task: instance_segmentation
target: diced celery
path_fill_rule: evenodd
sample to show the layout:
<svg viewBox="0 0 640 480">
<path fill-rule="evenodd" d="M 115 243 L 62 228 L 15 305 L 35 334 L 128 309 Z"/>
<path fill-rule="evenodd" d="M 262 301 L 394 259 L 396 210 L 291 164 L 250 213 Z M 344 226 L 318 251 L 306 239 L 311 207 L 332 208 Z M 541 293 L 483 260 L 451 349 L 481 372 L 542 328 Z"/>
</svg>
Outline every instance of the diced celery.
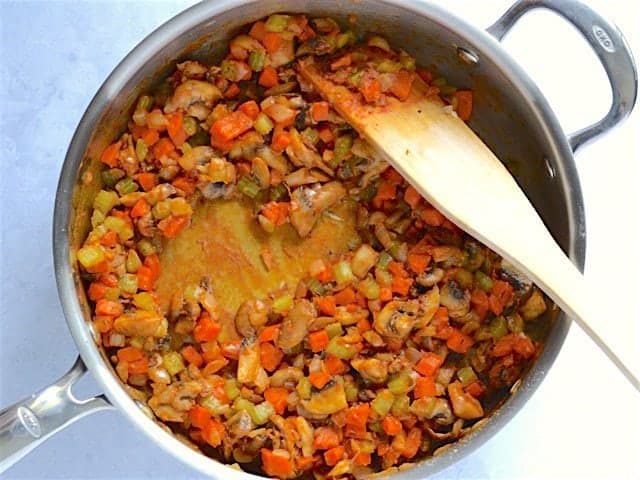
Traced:
<svg viewBox="0 0 640 480">
<path fill-rule="evenodd" d="M 137 276 L 130 273 L 128 273 L 121 276 L 118 282 L 118 286 L 123 293 L 130 294 L 136 294 L 138 286 Z"/>
<path fill-rule="evenodd" d="M 259 72 L 259 71 L 263 70 L 266 58 L 266 52 L 261 50 L 260 51 L 256 50 L 251 52 L 248 59 L 248 64 L 251 69 L 255 72 Z"/>
<path fill-rule="evenodd" d="M 91 220 L 91 224 L 93 228 L 95 228 L 103 223 L 103 222 L 106 217 L 104 213 L 97 209 L 94 209 L 92 213 Z"/>
<path fill-rule="evenodd" d="M 471 366 L 460 368 L 457 372 L 457 376 L 464 386 L 465 386 L 477 380 L 477 376 L 475 372 Z"/>
<path fill-rule="evenodd" d="M 141 267 L 142 263 L 136 251 L 132 249 L 128 251 L 126 260 L 125 265 L 128 273 L 135 273 Z"/>
<path fill-rule="evenodd" d="M 360 282 L 357 287 L 358 291 L 369 300 L 374 300 L 379 298 L 380 292 L 380 287 L 377 282 L 373 278 L 369 276 Z"/>
<path fill-rule="evenodd" d="M 239 192 L 253 199 L 259 194 L 260 188 L 258 184 L 249 178 L 250 177 L 245 176 L 238 181 L 236 186 Z"/>
<path fill-rule="evenodd" d="M 391 408 L 391 412 L 394 416 L 399 417 L 406 415 L 409 411 L 410 405 L 410 400 L 407 394 L 403 394 L 396 397 Z"/>
<path fill-rule="evenodd" d="M 441 88 L 447 85 L 447 80 L 443 77 L 439 77 L 432 80 L 431 85 L 434 86 Z"/>
<path fill-rule="evenodd" d="M 416 62 L 415 58 L 409 55 L 405 54 L 401 54 L 399 58 L 399 60 L 403 68 L 410 71 L 414 71 L 416 68 Z"/>
<path fill-rule="evenodd" d="M 274 313 L 279 314 L 285 312 L 289 310 L 293 307 L 293 301 L 294 299 L 292 294 L 285 294 L 273 300 L 272 309 Z"/>
<path fill-rule="evenodd" d="M 220 65 L 221 71 L 222 76 L 226 79 L 230 81 L 236 81 L 238 76 L 238 66 L 235 61 L 229 60 L 223 60 Z"/>
<path fill-rule="evenodd" d="M 376 266 L 381 269 L 386 269 L 391 262 L 393 261 L 393 257 L 388 253 L 384 251 L 380 253 Z"/>
<path fill-rule="evenodd" d="M 394 402 L 394 396 L 388 389 L 383 389 L 378 392 L 375 398 L 371 403 L 372 408 L 380 417 L 387 415 L 391 409 Z"/>
<path fill-rule="evenodd" d="M 135 306 L 143 310 L 150 311 L 154 311 L 156 308 L 156 303 L 153 297 L 150 293 L 145 292 L 141 292 L 134 295 L 133 300 Z"/>
<path fill-rule="evenodd" d="M 283 32 L 289 24 L 290 16 L 278 14 L 274 14 L 269 17 L 265 22 L 266 30 L 269 32 Z"/>
<path fill-rule="evenodd" d="M 119 180 L 124 177 L 125 173 L 123 170 L 116 168 L 111 168 L 113 169 L 108 169 L 101 172 L 101 179 L 104 185 L 108 187 L 114 187 Z"/>
<path fill-rule="evenodd" d="M 208 132 L 204 130 L 198 130 L 194 135 L 189 138 L 189 143 L 192 147 L 199 146 L 208 146 L 210 143 L 210 136 Z"/>
<path fill-rule="evenodd" d="M 104 219 L 104 224 L 108 229 L 117 233 L 120 240 L 124 242 L 130 239 L 134 236 L 134 232 L 132 227 L 123 219 L 118 217 L 113 216 L 109 216 Z"/>
<path fill-rule="evenodd" d="M 183 128 L 189 137 L 190 137 L 196 134 L 198 130 L 198 125 L 197 120 L 193 117 L 189 116 L 185 116 L 183 119 Z"/>
<path fill-rule="evenodd" d="M 130 340 L 130 345 L 134 347 L 142 349 L 144 344 L 145 338 L 146 337 L 139 336 L 135 336 L 137 337 L 132 337 Z"/>
<path fill-rule="evenodd" d="M 355 278 L 351 269 L 351 266 L 349 262 L 343 260 L 337 263 L 333 268 L 334 277 L 338 285 L 345 285 L 352 282 Z"/>
<path fill-rule="evenodd" d="M 384 269 L 378 269 L 380 268 L 376 269 L 376 279 L 380 285 L 385 286 L 389 286 L 392 284 L 393 280 L 393 275 L 388 270 Z"/>
<path fill-rule="evenodd" d="M 395 395 L 399 395 L 404 394 L 410 391 L 414 386 L 415 382 L 412 376 L 409 372 L 402 372 L 395 375 L 391 378 L 387 384 L 388 389 Z"/>
<path fill-rule="evenodd" d="M 146 157 L 148 152 L 148 147 L 145 142 L 141 139 L 138 139 L 136 142 L 135 153 L 136 151 L 136 156 L 139 161 L 143 161 Z"/>
<path fill-rule="evenodd" d="M 163 365 L 170 375 L 175 375 L 185 369 L 185 367 L 182 356 L 178 352 L 174 351 L 169 351 L 163 355 Z"/>
<path fill-rule="evenodd" d="M 241 393 L 236 379 L 227 379 L 225 383 L 225 387 L 224 388 L 225 392 L 230 399 L 233 400 L 238 397 Z"/>
<path fill-rule="evenodd" d="M 269 417 L 275 413 L 274 408 L 270 402 L 266 401 L 254 406 L 253 413 L 249 411 L 250 416 L 256 425 L 263 425 L 269 421 Z"/>
<path fill-rule="evenodd" d="M 154 102 L 154 98 L 148 95 L 144 95 L 139 98 L 139 99 L 137 103 L 136 109 L 147 111 L 153 106 Z"/>
<path fill-rule="evenodd" d="M 388 253 L 397 261 L 404 262 L 407 260 L 408 248 L 407 244 L 404 242 L 395 242 L 388 248 Z"/>
<path fill-rule="evenodd" d="M 90 245 L 81 248 L 77 251 L 76 255 L 78 260 L 83 267 L 87 268 L 91 268 L 96 266 L 106 260 L 105 254 L 101 247 L 97 245 Z"/>
<path fill-rule="evenodd" d="M 309 142 L 315 145 L 318 142 L 319 138 L 318 132 L 314 128 L 308 127 L 306 129 L 301 132 L 301 133 L 305 138 L 309 140 Z"/>
<path fill-rule="evenodd" d="M 93 207 L 101 212 L 105 215 L 107 215 L 111 209 L 115 206 L 119 204 L 119 198 L 116 192 L 103 190 L 100 190 L 96 195 L 93 203 Z"/>
<path fill-rule="evenodd" d="M 433 417 L 433 412 L 437 404 L 437 400 L 436 397 L 423 397 L 416 400 L 410 405 L 410 411 L 420 419 L 427 419 Z"/>
<path fill-rule="evenodd" d="M 345 343 L 342 337 L 337 336 L 332 338 L 329 343 L 327 347 L 326 352 L 344 360 L 348 360 L 354 357 L 358 353 L 353 345 Z"/>
<path fill-rule="evenodd" d="M 137 191 L 139 187 L 137 183 L 130 177 L 126 177 L 121 180 L 115 185 L 115 189 L 119 192 L 120 195 L 125 195 Z"/>
<path fill-rule="evenodd" d="M 312 292 L 312 294 L 320 296 L 325 294 L 326 290 L 324 286 L 318 279 L 314 278 L 312 278 L 307 284 L 308 289 Z"/>
<path fill-rule="evenodd" d="M 262 135 L 266 135 L 272 131 L 274 127 L 272 120 L 264 113 L 260 112 L 256 118 L 254 122 L 254 127 L 256 131 Z"/>
<path fill-rule="evenodd" d="M 356 34 L 351 30 L 346 30 L 345 32 L 340 34 L 337 36 L 336 45 L 337 48 L 342 48 L 348 45 L 353 45 L 356 41 Z"/>
<path fill-rule="evenodd" d="M 375 265 L 378 260 L 378 253 L 367 243 L 361 245 L 355 253 L 351 261 L 351 267 L 354 274 L 360 278 L 365 277 L 371 267 Z"/>
<path fill-rule="evenodd" d="M 490 326 L 490 330 L 491 334 L 496 341 L 508 333 L 507 323 L 505 317 L 501 316 L 498 316 L 491 321 Z"/>
<path fill-rule="evenodd" d="M 120 296 L 120 289 L 117 287 L 110 287 L 112 288 L 107 288 L 105 291 L 105 299 L 113 301 L 118 301 Z"/>
<path fill-rule="evenodd" d="M 325 327 L 325 329 L 329 337 L 331 338 L 335 337 L 340 336 L 344 333 L 342 326 L 339 322 L 335 322 L 330 324 Z"/>
<path fill-rule="evenodd" d="M 358 195 L 358 200 L 362 201 L 363 202 L 367 202 L 374 198 L 377 192 L 377 186 L 373 183 L 371 183 L 365 188 L 361 190 L 360 191 Z"/>
<path fill-rule="evenodd" d="M 333 155 L 331 162 L 332 166 L 336 167 L 342 163 L 343 161 L 347 159 L 351 152 L 351 149 L 353 142 L 351 135 L 340 135 L 335 141 Z"/>
<path fill-rule="evenodd" d="M 394 73 L 398 71 L 402 68 L 401 63 L 393 61 L 389 59 L 384 59 L 376 66 L 376 70 L 381 73 Z"/>
<path fill-rule="evenodd" d="M 472 273 L 467 270 L 461 268 L 457 270 L 454 277 L 455 279 L 463 289 L 467 289 L 471 288 L 473 283 L 474 277 Z"/>
<path fill-rule="evenodd" d="M 168 217 L 171 213 L 171 203 L 169 199 L 163 200 L 155 204 L 152 209 L 152 214 L 155 219 L 160 220 Z"/>
<path fill-rule="evenodd" d="M 140 253 L 145 257 L 153 254 L 157 252 L 157 250 L 153 243 L 149 240 L 147 239 L 143 239 L 138 242 L 137 247 Z"/>
<path fill-rule="evenodd" d="M 224 413 L 228 410 L 228 406 L 220 402 L 215 396 L 211 395 L 200 400 L 200 405 L 205 408 L 213 415 L 220 415 Z"/>
<path fill-rule="evenodd" d="M 477 287 L 484 291 L 489 293 L 493 287 L 493 282 L 489 276 L 484 273 L 480 270 L 476 270 L 475 275 L 475 280 Z"/>
<path fill-rule="evenodd" d="M 296 387 L 296 390 L 300 398 L 307 400 L 311 397 L 311 385 L 310 381 L 308 377 L 302 377 L 299 381 Z"/>
<path fill-rule="evenodd" d="M 375 47 L 380 49 L 386 52 L 391 52 L 391 48 L 389 44 L 385 38 L 378 36 L 373 36 L 367 41 L 367 45 L 370 47 Z"/>
<path fill-rule="evenodd" d="M 191 205 L 182 197 L 175 198 L 169 199 L 170 205 L 170 210 L 172 215 L 178 216 L 191 215 L 193 212 Z"/>
<path fill-rule="evenodd" d="M 357 386 L 355 382 L 351 381 L 346 381 L 344 385 L 345 396 L 348 402 L 352 402 L 356 400 L 358 396 L 359 392 L 358 386 Z"/>
</svg>

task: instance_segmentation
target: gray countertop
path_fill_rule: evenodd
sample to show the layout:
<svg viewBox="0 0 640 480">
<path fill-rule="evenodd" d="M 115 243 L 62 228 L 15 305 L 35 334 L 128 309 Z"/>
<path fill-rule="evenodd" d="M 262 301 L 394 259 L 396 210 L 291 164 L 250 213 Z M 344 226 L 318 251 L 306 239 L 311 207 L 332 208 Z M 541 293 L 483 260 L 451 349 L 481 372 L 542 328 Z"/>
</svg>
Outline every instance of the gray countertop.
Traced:
<svg viewBox="0 0 640 480">
<path fill-rule="evenodd" d="M 145 35 L 193 1 L 76 1 L 0 2 L 0 407 L 8 405 L 53 381 L 67 370 L 76 358 L 76 349 L 64 321 L 55 287 L 51 248 L 52 211 L 57 178 L 71 135 L 94 93 L 118 61 Z M 434 478 L 530 479 L 535 478 L 640 478 L 640 399 L 577 328 L 573 328 L 557 361 L 541 388 L 513 421 L 483 447 Z M 588 246 L 587 277 L 615 286 L 616 298 L 611 298 L 611 325 L 618 330 L 620 343 L 637 350 L 640 278 L 635 271 L 640 263 L 640 192 L 636 185 L 640 174 L 640 114 L 637 110 L 627 123 L 576 156 L 587 206 Z M 158 448 L 114 410 L 85 418 L 51 439 L 2 476 L 7 479 L 46 478 L 199 478 L 198 474 Z M 508 38 L 507 47 L 528 69 L 555 107 L 567 132 L 599 117 L 608 107 L 608 87 L 594 57 L 570 28 L 548 13 L 533 14 Z M 640 50 L 636 2 L 593 0 L 588 4 L 616 20 L 638 55 Z M 480 27 L 488 25 L 511 4 L 505 0 L 481 2 L 438 0 L 441 4 Z M 90 374 L 77 387 L 78 398 L 98 392 Z"/>
</svg>

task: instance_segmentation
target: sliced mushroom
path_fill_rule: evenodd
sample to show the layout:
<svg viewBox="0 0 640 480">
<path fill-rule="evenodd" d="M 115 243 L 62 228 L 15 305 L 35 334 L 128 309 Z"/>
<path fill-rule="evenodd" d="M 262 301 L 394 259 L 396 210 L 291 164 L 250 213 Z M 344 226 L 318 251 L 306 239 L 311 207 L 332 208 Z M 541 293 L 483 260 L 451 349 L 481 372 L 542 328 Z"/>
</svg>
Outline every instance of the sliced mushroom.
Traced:
<svg viewBox="0 0 640 480">
<path fill-rule="evenodd" d="M 523 273 L 519 271 L 516 267 L 502 258 L 498 275 L 503 280 L 507 281 L 513 287 L 514 291 L 513 297 L 509 303 L 505 308 L 506 311 L 510 311 L 517 310 L 529 297 L 532 293 L 533 285 L 532 281 Z"/>
<path fill-rule="evenodd" d="M 208 108 L 212 107 L 215 101 L 221 98 L 222 94 L 216 86 L 208 82 L 196 80 L 187 80 L 177 87 L 173 95 L 167 102 L 164 108 L 164 113 L 171 113 L 180 110 L 185 110 L 190 106 L 197 103 L 202 103 Z"/>
<path fill-rule="evenodd" d="M 458 283 L 453 280 L 449 280 L 440 291 L 440 304 L 448 308 L 449 316 L 453 319 L 459 319 L 465 316 L 469 312 L 471 294 L 466 290 L 461 287 Z"/>
<path fill-rule="evenodd" d="M 546 311 L 547 307 L 545 300 L 541 292 L 536 288 L 531 295 L 520 309 L 520 312 L 525 321 L 530 321 L 535 319 L 539 316 Z"/>
<path fill-rule="evenodd" d="M 235 441 L 246 436 L 251 432 L 254 427 L 254 425 L 250 415 L 246 410 L 240 410 L 228 420 L 225 424 L 228 432 Z"/>
<path fill-rule="evenodd" d="M 308 327 L 310 323 L 317 315 L 317 311 L 313 303 L 305 299 L 296 300 L 293 306 L 284 320 L 278 337 L 276 343 L 281 349 L 288 350 L 293 348 L 302 342 L 308 333 Z"/>
<path fill-rule="evenodd" d="M 351 361 L 351 366 L 366 380 L 372 383 L 377 384 L 384 383 L 388 376 L 388 363 L 375 358 L 356 358 Z"/>
<path fill-rule="evenodd" d="M 452 382 L 447 388 L 455 415 L 464 419 L 474 419 L 484 416 L 484 411 L 479 401 L 471 395 L 465 392 L 461 383 L 459 382 Z"/>
<path fill-rule="evenodd" d="M 241 305 L 235 317 L 235 321 L 236 329 L 240 335 L 247 339 L 255 339 L 257 333 L 256 330 L 260 327 L 266 325 L 271 309 L 270 305 L 261 300 L 255 299 L 251 300 L 248 300 Z"/>
<path fill-rule="evenodd" d="M 414 299 L 409 301 L 392 301 L 386 304 L 384 308 L 379 312 L 375 318 L 373 325 L 374 329 L 383 336 L 400 339 L 405 339 L 409 334 L 416 322 L 419 309 L 419 303 Z"/>
<path fill-rule="evenodd" d="M 292 224 L 296 229 L 301 237 L 307 236 L 313 228 L 321 212 L 329 208 L 335 204 L 346 195 L 346 191 L 340 182 L 329 182 L 316 189 L 313 188 L 301 187 L 297 189 L 292 193 L 291 212 L 290 219 Z"/>
<path fill-rule="evenodd" d="M 342 382 L 338 381 L 318 392 L 312 394 L 310 400 L 301 400 L 301 406 L 313 415 L 329 415 L 337 412 L 347 407 L 348 406 L 345 391 Z"/>
<path fill-rule="evenodd" d="M 290 129 L 290 135 L 291 143 L 286 149 L 286 153 L 293 164 L 297 166 L 303 166 L 307 168 L 318 168 L 328 174 L 333 175 L 332 169 L 326 165 L 319 154 L 313 149 L 307 146 L 303 141 L 302 137 L 296 129 Z"/>
<path fill-rule="evenodd" d="M 429 269 L 422 273 L 417 276 L 416 281 L 419 284 L 425 287 L 431 287 L 435 285 L 441 281 L 444 277 L 444 270 L 433 265 L 431 265 Z"/>
</svg>

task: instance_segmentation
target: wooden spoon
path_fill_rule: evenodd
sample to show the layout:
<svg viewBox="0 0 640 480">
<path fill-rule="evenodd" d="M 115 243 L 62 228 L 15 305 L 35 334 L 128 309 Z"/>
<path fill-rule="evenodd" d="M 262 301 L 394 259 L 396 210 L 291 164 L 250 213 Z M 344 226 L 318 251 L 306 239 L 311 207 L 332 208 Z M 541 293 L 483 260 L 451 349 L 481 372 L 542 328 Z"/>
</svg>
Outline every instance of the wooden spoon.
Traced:
<svg viewBox="0 0 640 480">
<path fill-rule="evenodd" d="M 563 310 L 584 330 L 640 393 L 640 381 L 610 347 L 606 339 L 616 326 L 598 302 L 598 295 L 591 294 L 584 278 L 556 243 L 529 201 L 505 167 L 475 133 L 444 104 L 439 96 L 431 93 L 428 85 L 418 78 L 413 82 L 410 94 L 405 102 L 390 97 L 386 106 L 363 105 L 357 94 L 324 78 L 320 66 L 309 56 L 298 63 L 298 71 L 407 181 L 452 222 L 497 252 L 526 274 Z"/>
</svg>

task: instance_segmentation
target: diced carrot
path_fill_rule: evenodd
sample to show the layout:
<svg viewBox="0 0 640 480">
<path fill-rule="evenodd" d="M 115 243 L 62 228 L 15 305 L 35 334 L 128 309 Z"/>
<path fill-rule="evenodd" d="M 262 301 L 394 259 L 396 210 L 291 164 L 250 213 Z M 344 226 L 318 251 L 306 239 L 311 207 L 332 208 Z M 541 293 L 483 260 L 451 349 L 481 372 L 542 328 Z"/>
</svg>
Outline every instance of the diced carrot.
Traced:
<svg viewBox="0 0 640 480">
<path fill-rule="evenodd" d="M 320 371 L 309 374 L 309 378 L 310 382 L 316 389 L 321 389 L 328 383 L 331 378 L 327 373 Z"/>
<path fill-rule="evenodd" d="M 433 377 L 437 371 L 444 362 L 444 357 L 435 353 L 431 352 L 426 352 L 414 367 L 415 370 L 422 375 L 428 377 Z"/>
<path fill-rule="evenodd" d="M 331 62 L 330 67 L 331 71 L 335 71 L 342 67 L 351 65 L 352 59 L 351 53 L 350 52 L 346 54 Z"/>
<path fill-rule="evenodd" d="M 121 143 L 119 140 L 106 148 L 101 155 L 100 160 L 111 168 L 115 168 L 119 163 L 119 154 Z"/>
<path fill-rule="evenodd" d="M 381 175 L 384 180 L 393 185 L 398 186 L 402 184 L 404 180 L 398 171 L 391 167 L 385 170 Z"/>
<path fill-rule="evenodd" d="M 275 132 L 272 139 L 271 148 L 275 151 L 279 153 L 283 152 L 287 148 L 291 142 L 291 138 L 289 133 L 285 131 Z"/>
<path fill-rule="evenodd" d="M 408 459 L 414 457 L 417 453 L 419 449 L 422 444 L 422 431 L 420 428 L 414 427 L 408 433 L 404 443 L 404 447 L 401 452 L 402 456 Z"/>
<path fill-rule="evenodd" d="M 422 200 L 422 197 L 417 190 L 413 187 L 409 185 L 405 191 L 404 197 L 404 201 L 412 208 L 416 208 Z"/>
<path fill-rule="evenodd" d="M 140 359 L 129 363 L 128 366 L 128 373 L 133 374 L 144 374 L 148 371 L 149 367 L 149 360 L 145 357 Z"/>
<path fill-rule="evenodd" d="M 137 277 L 138 287 L 141 291 L 142 290 L 148 291 L 153 289 L 153 282 L 154 282 L 152 274 L 151 269 L 143 265 L 138 270 L 136 274 Z"/>
<path fill-rule="evenodd" d="M 380 97 L 382 93 L 381 84 L 377 78 L 370 79 L 365 77 L 360 83 L 359 90 L 362 94 L 364 98 L 367 103 L 372 103 L 377 102 Z"/>
<path fill-rule="evenodd" d="M 429 84 L 432 82 L 433 78 L 433 74 L 429 71 L 421 68 L 417 68 L 416 71 L 417 73 L 420 77 L 425 83 Z"/>
<path fill-rule="evenodd" d="M 393 293 L 390 287 L 381 287 L 379 297 L 381 301 L 388 301 L 392 300 L 393 296 Z"/>
<path fill-rule="evenodd" d="M 502 357 L 508 355 L 514 351 L 526 359 L 531 358 L 535 353 L 535 346 L 529 337 L 522 333 L 513 333 L 511 334 L 507 334 L 500 338 L 492 350 L 491 355 L 495 357 Z"/>
<path fill-rule="evenodd" d="M 189 416 L 192 426 L 199 428 L 203 428 L 206 424 L 211 418 L 211 413 L 205 408 L 197 404 L 193 406 L 189 412 Z"/>
<path fill-rule="evenodd" d="M 361 334 L 367 331 L 371 330 L 371 325 L 370 321 L 366 318 L 361 318 L 357 323 L 356 325 L 358 330 Z"/>
<path fill-rule="evenodd" d="M 164 116 L 167 118 L 168 122 L 167 130 L 168 134 L 175 146 L 180 147 L 188 139 L 188 135 L 184 129 L 183 124 L 183 114 L 178 111 L 173 113 L 167 114 Z"/>
<path fill-rule="evenodd" d="M 279 332 L 280 324 L 272 325 L 265 327 L 261 332 L 259 336 L 259 342 L 267 342 L 274 341 L 278 338 Z"/>
<path fill-rule="evenodd" d="M 314 102 L 311 104 L 310 113 L 312 120 L 315 122 L 325 121 L 329 119 L 329 106 L 328 102 L 324 101 L 320 101 L 318 102 Z"/>
<path fill-rule="evenodd" d="M 261 40 L 262 43 L 269 54 L 275 53 L 280 47 L 282 43 L 282 38 L 281 34 L 274 32 L 266 32 Z"/>
<path fill-rule="evenodd" d="M 399 100 L 404 101 L 410 96 L 411 88 L 415 75 L 411 72 L 405 70 L 401 70 L 395 73 L 395 81 L 391 84 L 390 89 L 391 93 L 396 96 Z"/>
<path fill-rule="evenodd" d="M 229 99 L 234 99 L 240 94 L 241 90 L 239 86 L 236 82 L 232 82 L 227 88 L 224 92 L 223 94 L 224 98 Z"/>
<path fill-rule="evenodd" d="M 259 76 L 258 80 L 258 84 L 266 88 L 271 88 L 279 84 L 278 74 L 275 68 L 269 66 L 265 66 Z"/>
<path fill-rule="evenodd" d="M 158 228 L 166 238 L 174 238 L 179 235 L 189 222 L 189 217 L 186 215 L 182 215 L 176 216 L 172 215 L 158 222 Z"/>
<path fill-rule="evenodd" d="M 243 103 L 237 108 L 244 113 L 249 117 L 254 120 L 255 120 L 260 112 L 260 108 L 257 103 L 253 99 Z"/>
<path fill-rule="evenodd" d="M 100 238 L 100 243 L 101 245 L 109 247 L 114 246 L 118 243 L 118 237 L 117 233 L 113 231 L 110 231 L 106 233 Z"/>
<path fill-rule="evenodd" d="M 207 342 L 201 342 L 200 347 L 202 351 L 202 356 L 205 361 L 208 362 L 221 359 L 222 355 L 220 349 L 220 347 L 217 342 L 213 341 Z"/>
<path fill-rule="evenodd" d="M 269 342 L 265 342 L 260 344 L 260 358 L 262 366 L 269 372 L 272 372 L 276 370 L 284 357 L 284 354 L 280 348 Z"/>
<path fill-rule="evenodd" d="M 468 385 L 464 388 L 465 391 L 471 395 L 477 398 L 483 396 L 486 390 L 486 389 L 484 385 L 480 380 L 477 380 L 472 383 Z"/>
<path fill-rule="evenodd" d="M 328 346 L 329 342 L 329 338 L 328 333 L 324 330 L 318 330 L 320 331 L 313 332 L 309 334 L 309 342 L 310 348 L 313 352 L 317 353 L 322 351 Z"/>
<path fill-rule="evenodd" d="M 467 121 L 471 118 L 473 106 L 473 94 L 471 90 L 457 90 L 454 94 L 457 101 L 456 112 L 459 118 L 464 121 Z"/>
<path fill-rule="evenodd" d="M 243 133 L 249 130 L 253 127 L 253 120 L 242 111 L 235 111 L 230 114 L 214 122 L 210 130 L 212 145 L 217 146 L 215 145 L 225 146 L 226 143 L 234 139 Z"/>
<path fill-rule="evenodd" d="M 504 308 L 509 302 L 513 295 L 513 288 L 508 281 L 494 280 L 492 289 L 489 298 L 489 307 L 495 315 L 501 315 Z"/>
<path fill-rule="evenodd" d="M 118 350 L 117 355 L 119 361 L 133 362 L 140 359 L 144 357 L 144 353 L 142 349 L 132 346 L 128 346 Z"/>
<path fill-rule="evenodd" d="M 208 313 L 202 313 L 199 318 L 197 323 L 193 331 L 193 337 L 198 342 L 209 342 L 216 339 L 221 330 L 220 324 L 212 319 Z"/>
<path fill-rule="evenodd" d="M 408 256 L 407 262 L 409 266 L 416 274 L 420 274 L 424 272 L 427 268 L 432 258 L 428 255 L 424 255 L 409 253 Z"/>
<path fill-rule="evenodd" d="M 103 298 L 98 301 L 95 308 L 95 313 L 98 315 L 105 315 L 116 316 L 121 315 L 124 311 L 124 307 L 120 302 L 108 300 Z"/>
<path fill-rule="evenodd" d="M 474 342 L 473 338 L 468 335 L 462 333 L 460 330 L 455 329 L 446 341 L 447 347 L 455 352 L 463 354 L 467 352 Z"/>
<path fill-rule="evenodd" d="M 334 295 L 336 304 L 341 305 L 346 305 L 351 304 L 356 302 L 356 295 L 354 289 L 351 287 L 347 287 L 342 290 Z"/>
<path fill-rule="evenodd" d="M 287 399 L 289 395 L 289 391 L 283 387 L 270 387 L 265 390 L 264 395 L 265 400 L 272 404 L 275 410 L 278 415 L 282 415 L 285 411 L 287 406 Z"/>
<path fill-rule="evenodd" d="M 270 450 L 263 448 L 261 449 L 262 469 L 268 476 L 282 478 L 288 478 L 292 476 L 294 472 L 294 464 L 288 452 L 282 449 Z"/>
<path fill-rule="evenodd" d="M 392 200 L 396 198 L 396 185 L 389 182 L 381 182 L 378 188 L 375 198 L 376 200 L 381 202 L 385 200 Z"/>
<path fill-rule="evenodd" d="M 272 201 L 263 205 L 260 213 L 264 216 L 276 226 L 282 225 L 287 222 L 289 216 L 290 206 L 290 202 L 278 202 Z"/>
<path fill-rule="evenodd" d="M 347 409 L 345 419 L 346 423 L 345 434 L 348 437 L 354 437 L 358 438 L 366 435 L 366 424 L 369 416 L 370 406 L 367 402 L 359 405 L 351 407 Z"/>
<path fill-rule="evenodd" d="M 348 369 L 347 365 L 338 357 L 330 354 L 331 355 L 327 355 L 323 363 L 326 371 L 331 375 L 335 375 L 345 373 Z"/>
<path fill-rule="evenodd" d="M 299 469 L 303 471 L 305 471 L 309 470 L 313 468 L 316 462 L 316 458 L 312 456 L 310 457 L 309 457 L 300 456 L 296 457 L 296 464 Z"/>
<path fill-rule="evenodd" d="M 476 289 L 472 292 L 470 300 L 474 311 L 477 313 L 481 321 L 485 318 L 489 309 L 489 299 L 487 295 L 484 291 L 479 289 Z"/>
<path fill-rule="evenodd" d="M 225 434 L 225 428 L 223 424 L 213 419 L 209 419 L 206 423 L 202 429 L 202 437 L 210 446 L 217 447 L 221 444 Z"/>
<path fill-rule="evenodd" d="M 337 312 L 335 298 L 334 296 L 324 296 L 322 297 L 315 297 L 314 302 L 321 313 L 332 316 L 336 314 Z"/>
<path fill-rule="evenodd" d="M 144 142 L 147 147 L 151 147 L 160 139 L 159 133 L 157 130 L 150 128 L 145 128 L 140 137 Z"/>
<path fill-rule="evenodd" d="M 433 207 L 425 207 L 421 213 L 421 217 L 424 222 L 428 225 L 435 227 L 441 226 L 445 220 L 445 218 L 438 210 Z"/>
<path fill-rule="evenodd" d="M 163 137 L 152 147 L 152 151 L 154 156 L 158 160 L 166 156 L 170 157 L 175 151 L 175 147 L 171 140 L 167 137 Z"/>
<path fill-rule="evenodd" d="M 131 218 L 136 218 L 141 217 L 149 213 L 151 209 L 147 201 L 142 198 L 140 198 L 132 208 L 130 214 Z"/>
<path fill-rule="evenodd" d="M 161 266 L 160 261 L 158 255 L 155 253 L 145 257 L 143 264 L 150 269 L 153 280 L 159 278 L 161 270 Z"/>
<path fill-rule="evenodd" d="M 320 426 L 315 429 L 314 434 L 314 440 L 313 445 L 315 449 L 323 450 L 330 449 L 340 445 L 340 436 L 338 430 L 332 427 L 328 426 Z"/>
<path fill-rule="evenodd" d="M 343 458 L 345 451 L 344 447 L 340 445 L 327 450 L 324 454 L 325 463 L 329 466 L 333 466 L 337 464 Z"/>
<path fill-rule="evenodd" d="M 182 356 L 187 360 L 187 362 L 197 367 L 201 367 L 204 362 L 202 355 L 191 345 L 186 345 L 181 351 Z"/>
<path fill-rule="evenodd" d="M 413 279 L 404 277 L 394 277 L 392 281 L 391 288 L 392 292 L 397 293 L 404 296 L 408 295 L 411 287 L 413 283 Z"/>
<path fill-rule="evenodd" d="M 413 392 L 416 399 L 421 398 L 427 396 L 436 396 L 436 387 L 434 378 L 429 376 L 430 377 L 420 377 L 416 380 L 416 384 L 415 388 Z"/>
<path fill-rule="evenodd" d="M 249 32 L 249 36 L 253 37 L 259 41 L 262 41 L 267 32 L 265 22 L 261 21 L 256 21 L 252 26 Z"/>
<path fill-rule="evenodd" d="M 355 465 L 364 466 L 371 464 L 372 460 L 371 454 L 369 453 L 363 452 L 359 452 L 353 457 L 353 461 Z"/>
<path fill-rule="evenodd" d="M 107 287 L 104 283 L 97 281 L 93 281 L 90 285 L 87 293 L 90 299 L 95 302 L 105 297 L 106 293 Z"/>
<path fill-rule="evenodd" d="M 318 129 L 318 135 L 321 140 L 326 144 L 332 143 L 334 140 L 334 135 L 331 129 L 328 125 Z"/>
<path fill-rule="evenodd" d="M 144 172 L 138 174 L 134 177 L 139 184 L 145 192 L 147 192 L 154 188 L 157 184 L 157 176 L 152 173 Z"/>
<path fill-rule="evenodd" d="M 381 422 L 382 424 L 381 426 L 387 435 L 393 436 L 397 435 L 401 433 L 403 429 L 402 424 L 397 418 L 392 415 L 386 415 Z"/>
<path fill-rule="evenodd" d="M 194 193 L 196 189 L 196 185 L 195 181 L 183 176 L 179 176 L 172 181 L 172 185 L 177 189 L 182 190 L 186 196 L 190 196 Z"/>
</svg>

